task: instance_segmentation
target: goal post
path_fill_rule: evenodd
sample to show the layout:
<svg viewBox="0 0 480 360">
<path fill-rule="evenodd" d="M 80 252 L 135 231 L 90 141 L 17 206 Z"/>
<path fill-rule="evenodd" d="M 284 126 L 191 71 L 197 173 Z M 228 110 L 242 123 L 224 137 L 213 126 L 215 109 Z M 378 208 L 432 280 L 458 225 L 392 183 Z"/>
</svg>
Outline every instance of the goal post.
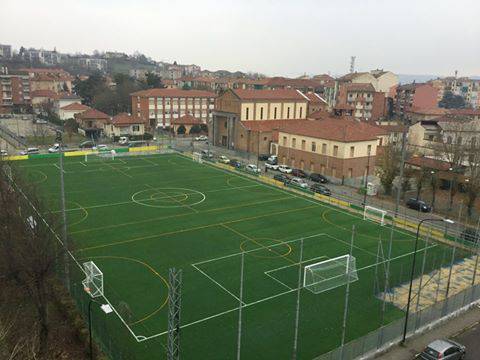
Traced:
<svg viewBox="0 0 480 360">
<path fill-rule="evenodd" d="M 86 276 L 82 283 L 85 290 L 89 295 L 93 298 L 99 297 L 104 295 L 104 291 L 103 274 L 102 272 L 92 260 L 87 262 L 83 263 L 83 269 Z"/>
<path fill-rule="evenodd" d="M 364 208 L 363 220 L 369 220 L 377 222 L 379 222 L 381 226 L 385 226 L 385 216 L 387 215 L 387 211 L 367 205 Z"/>
<path fill-rule="evenodd" d="M 192 155 L 192 160 L 199 163 L 203 163 L 202 154 L 197 152 L 193 152 Z"/>
<path fill-rule="evenodd" d="M 319 262 L 304 267 L 303 287 L 315 294 L 318 294 L 333 289 L 358 280 L 358 276 L 356 266 L 356 258 L 348 254 L 345 255 Z"/>
</svg>

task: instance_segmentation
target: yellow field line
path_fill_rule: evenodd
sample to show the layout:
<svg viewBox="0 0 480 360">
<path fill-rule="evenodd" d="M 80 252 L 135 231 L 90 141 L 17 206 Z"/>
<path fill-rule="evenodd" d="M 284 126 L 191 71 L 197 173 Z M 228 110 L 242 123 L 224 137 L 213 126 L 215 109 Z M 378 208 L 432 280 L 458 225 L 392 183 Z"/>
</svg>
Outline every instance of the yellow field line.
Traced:
<svg viewBox="0 0 480 360">
<path fill-rule="evenodd" d="M 267 250 L 274 253 L 279 256 L 294 264 L 296 264 L 296 262 L 289 258 L 288 258 L 286 254 L 282 254 L 273 250 L 270 248 L 265 246 L 259 242 L 252 238 L 234 229 L 223 223 L 222 222 L 221 226 L 248 240 L 253 242 Z"/>
<path fill-rule="evenodd" d="M 271 216 L 299 211 L 301 211 L 319 206 L 321 205 L 310 205 L 305 207 L 274 212 L 269 213 L 250 217 L 242 218 L 229 221 L 210 224 L 184 229 L 146 236 L 115 242 L 99 245 L 78 249 L 78 251 L 84 251 L 113 246 L 123 244 L 135 242 L 143 240 L 161 237 L 171 235 L 193 231 L 217 226 L 221 226 L 225 224 L 230 224 L 245 221 L 257 219 Z"/>
<path fill-rule="evenodd" d="M 111 225 L 103 226 L 104 227 L 91 228 L 70 232 L 70 234 L 84 233 L 86 232 L 95 231 L 124 226 L 136 225 L 139 224 L 153 222 L 160 220 L 162 220 L 174 218 L 188 216 L 192 215 L 192 213 L 181 213 L 183 214 L 178 214 L 158 217 L 154 218 L 131 222 Z M 229 206 L 211 209 L 199 212 L 199 214 L 203 214 L 213 212 L 245 207 L 267 203 L 285 200 L 292 199 L 297 199 L 294 197 L 284 197 L 256 202 L 249 203 Z"/>
<path fill-rule="evenodd" d="M 113 166 L 109 163 L 107 162 L 109 161 L 105 161 L 101 164 L 105 164 L 115 171 L 117 171 L 122 174 L 130 178 L 133 178 L 130 174 L 126 173 L 120 169 L 117 168 Z"/>
</svg>

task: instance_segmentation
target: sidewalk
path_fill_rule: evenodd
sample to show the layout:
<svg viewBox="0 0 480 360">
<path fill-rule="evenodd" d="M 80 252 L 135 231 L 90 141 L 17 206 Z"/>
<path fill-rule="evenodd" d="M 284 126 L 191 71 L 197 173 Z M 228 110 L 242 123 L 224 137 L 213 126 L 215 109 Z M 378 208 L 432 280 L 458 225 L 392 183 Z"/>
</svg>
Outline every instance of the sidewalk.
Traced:
<svg viewBox="0 0 480 360">
<path fill-rule="evenodd" d="M 397 345 L 392 348 L 386 353 L 382 355 L 378 355 L 375 359 L 386 360 L 402 360 L 413 359 L 415 355 L 421 352 L 427 344 L 434 340 L 441 338 L 451 338 L 455 337 L 464 331 L 466 331 L 480 322 L 480 306 L 475 306 L 457 317 L 450 320 L 427 332 L 409 339 L 404 346 Z"/>
</svg>

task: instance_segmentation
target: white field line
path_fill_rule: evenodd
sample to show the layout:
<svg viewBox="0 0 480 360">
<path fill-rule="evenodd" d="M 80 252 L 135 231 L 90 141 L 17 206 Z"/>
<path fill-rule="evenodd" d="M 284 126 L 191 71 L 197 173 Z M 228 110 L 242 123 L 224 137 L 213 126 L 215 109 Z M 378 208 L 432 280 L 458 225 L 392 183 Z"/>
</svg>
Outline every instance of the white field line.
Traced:
<svg viewBox="0 0 480 360">
<path fill-rule="evenodd" d="M 356 245 L 353 245 L 353 247 L 357 249 L 375 257 L 378 255 L 376 254 L 364 249 L 365 248 L 360 247 Z M 345 244 L 349 246 L 350 246 L 350 242 L 345 241 L 328 234 L 325 235 L 337 241 Z"/>
<path fill-rule="evenodd" d="M 296 264 L 292 264 L 284 266 L 270 270 L 266 271 L 265 274 L 272 273 L 270 272 L 275 272 L 286 268 L 298 265 L 299 263 L 294 263 Z M 324 258 L 329 258 L 326 256 L 317 256 L 319 257 L 310 258 L 312 259 L 303 260 L 301 263 L 302 264 L 315 260 L 316 260 Z"/>
<path fill-rule="evenodd" d="M 193 264 L 191 266 L 208 278 L 208 279 L 214 283 L 222 289 L 229 294 L 238 301 L 240 302 L 240 299 L 235 295 L 227 289 L 222 285 L 215 280 L 210 276 Z M 244 304 L 245 306 L 245 304 L 242 300 L 242 304 Z"/>
<path fill-rule="evenodd" d="M 65 170 L 61 170 L 57 163 L 54 163 L 53 166 L 55 166 L 59 171 L 60 169 L 63 173 L 67 173 L 66 172 Z"/>
<path fill-rule="evenodd" d="M 195 325 L 209 320 L 238 310 L 240 308 L 236 307 L 204 318 L 194 321 L 181 326 L 183 328 Z M 278 297 L 285 295 L 298 290 L 298 287 L 293 289 L 289 290 L 267 297 L 258 300 L 244 305 L 244 308 L 247 307 L 253 306 L 260 303 L 271 300 Z M 372 264 L 356 270 L 358 272 L 386 262 L 413 255 L 413 252 L 409 252 L 379 263 Z M 149 340 L 157 337 L 162 336 L 168 333 L 168 331 L 165 331 L 145 338 L 141 341 Z M 427 248 L 437 247 L 439 245 L 433 245 Z M 417 252 L 425 250 L 423 249 L 417 251 Z"/>
<path fill-rule="evenodd" d="M 119 202 L 115 203 L 108 203 L 89 206 L 80 208 L 81 207 L 67 209 L 65 210 L 66 212 L 75 211 L 86 209 L 90 209 L 106 207 L 122 205 L 131 204 L 136 203 L 134 202 L 130 200 L 130 201 Z M 245 185 L 247 186 L 231 187 L 227 187 L 209 191 L 205 192 L 206 193 L 212 193 L 217 192 L 237 189 L 248 188 L 257 186 L 259 185 Z M 164 196 L 166 197 L 158 197 L 154 199 L 142 199 L 138 201 L 154 201 L 166 198 L 171 198 L 168 196 Z M 55 210 L 57 211 L 52 211 L 52 213 L 57 213 L 62 211 L 60 210 Z"/>
<path fill-rule="evenodd" d="M 264 274 L 278 283 L 286 287 L 290 290 L 292 290 L 292 288 L 278 279 L 271 275 L 267 272 L 264 272 Z"/>
</svg>

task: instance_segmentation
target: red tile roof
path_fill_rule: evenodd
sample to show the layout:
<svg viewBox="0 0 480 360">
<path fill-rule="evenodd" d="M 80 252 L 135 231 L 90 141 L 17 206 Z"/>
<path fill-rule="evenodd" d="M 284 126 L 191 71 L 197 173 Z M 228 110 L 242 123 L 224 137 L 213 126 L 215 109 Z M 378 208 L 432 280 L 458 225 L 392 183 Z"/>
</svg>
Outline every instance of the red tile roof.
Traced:
<svg viewBox="0 0 480 360">
<path fill-rule="evenodd" d="M 326 104 L 326 102 L 319 94 L 311 92 L 307 92 L 309 93 L 303 94 L 309 99 L 310 103 L 319 103 Z"/>
<path fill-rule="evenodd" d="M 375 89 L 372 84 L 368 83 L 349 83 L 344 85 L 347 91 L 358 91 L 371 92 L 375 92 Z"/>
<path fill-rule="evenodd" d="M 449 114 L 454 115 L 475 116 L 480 116 L 480 109 L 448 109 L 445 111 Z"/>
<path fill-rule="evenodd" d="M 296 100 L 306 101 L 309 99 L 299 91 L 294 89 L 288 89 L 266 90 L 253 90 L 239 89 L 231 90 L 234 94 L 242 100 Z"/>
<path fill-rule="evenodd" d="M 57 99 L 77 99 L 82 100 L 80 99 L 82 98 L 75 94 L 66 92 L 62 92 L 57 95 Z"/>
<path fill-rule="evenodd" d="M 143 121 L 136 117 L 134 117 L 127 113 L 119 113 L 110 120 L 113 125 L 118 127 L 129 126 L 133 124 L 141 124 L 144 122 Z"/>
<path fill-rule="evenodd" d="M 217 97 L 215 93 L 207 91 L 195 90 L 171 89 L 162 89 L 156 88 L 154 89 L 150 89 L 138 91 L 131 94 L 131 96 L 150 97 L 175 97 L 180 98 L 178 97 L 200 98 L 212 98 Z"/>
<path fill-rule="evenodd" d="M 317 88 L 321 87 L 321 83 L 318 81 L 310 79 L 294 79 L 282 77 L 274 77 L 265 79 L 264 85 L 271 87 L 279 87 L 302 88 Z"/>
<path fill-rule="evenodd" d="M 37 90 L 31 91 L 30 96 L 33 98 L 38 97 L 42 97 L 54 99 L 58 96 L 57 95 L 54 91 L 45 89 L 46 90 L 39 89 L 41 90 Z"/>
<path fill-rule="evenodd" d="M 172 122 L 176 125 L 182 124 L 184 125 L 188 125 L 203 124 L 203 122 L 189 114 L 185 114 L 177 119 L 172 120 Z"/>
<path fill-rule="evenodd" d="M 424 115 L 443 115 L 447 113 L 446 109 L 440 108 L 424 108 L 412 107 L 411 109 L 406 112 Z"/>
<path fill-rule="evenodd" d="M 87 106 L 80 103 L 73 103 L 60 108 L 61 110 L 72 111 L 85 111 L 91 109 L 91 108 Z"/>
<path fill-rule="evenodd" d="M 405 162 L 410 165 L 411 165 L 428 169 L 433 169 L 443 171 L 448 171 L 451 166 L 448 162 L 440 160 L 430 158 L 426 157 L 413 157 Z"/>
<path fill-rule="evenodd" d="M 85 119 L 110 119 L 110 116 L 98 110 L 90 108 L 90 109 L 87 110 L 79 114 L 74 115 L 78 118 Z"/>
<path fill-rule="evenodd" d="M 328 116 L 328 113 L 326 111 L 322 110 L 318 110 L 314 112 L 313 112 L 307 116 L 307 118 L 316 120 L 318 119 L 325 118 L 323 117 Z"/>
<path fill-rule="evenodd" d="M 300 124 L 296 124 L 286 125 L 281 131 L 288 133 L 322 139 L 344 142 L 370 141 L 378 139 L 378 137 L 387 134 L 385 131 L 376 126 L 371 125 L 367 123 L 358 121 L 343 117 L 331 116 L 327 118 L 319 120 L 307 120 L 307 122 Z"/>
</svg>

